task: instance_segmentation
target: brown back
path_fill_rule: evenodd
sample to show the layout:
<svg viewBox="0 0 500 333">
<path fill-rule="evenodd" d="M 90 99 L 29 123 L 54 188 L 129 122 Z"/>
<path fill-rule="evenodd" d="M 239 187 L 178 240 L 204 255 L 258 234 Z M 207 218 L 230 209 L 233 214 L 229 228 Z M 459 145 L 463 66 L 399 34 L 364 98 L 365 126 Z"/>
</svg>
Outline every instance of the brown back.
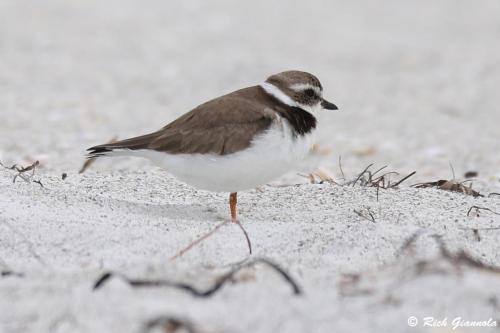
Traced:
<svg viewBox="0 0 500 333">
<path fill-rule="evenodd" d="M 276 114 L 268 105 L 272 99 L 258 85 L 236 91 L 227 95 L 216 98 L 201 105 L 178 118 L 158 131 L 153 133 L 121 141 L 111 144 L 106 144 L 90 148 L 90 155 L 94 155 L 108 152 L 114 149 L 151 149 L 172 154 L 194 154 L 192 153 L 226 155 L 239 151 L 248 147 L 255 136 L 269 128 Z"/>
</svg>

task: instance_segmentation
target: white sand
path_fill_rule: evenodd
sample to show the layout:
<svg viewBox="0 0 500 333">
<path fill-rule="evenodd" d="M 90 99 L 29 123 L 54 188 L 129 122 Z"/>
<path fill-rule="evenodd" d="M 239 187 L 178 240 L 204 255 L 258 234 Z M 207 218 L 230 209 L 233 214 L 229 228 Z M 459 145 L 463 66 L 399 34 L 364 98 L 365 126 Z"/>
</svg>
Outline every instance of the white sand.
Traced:
<svg viewBox="0 0 500 333">
<path fill-rule="evenodd" d="M 486 265 L 500 266 L 500 230 L 479 230 L 479 239 L 471 229 L 500 227 L 500 216 L 487 211 L 465 216 L 473 204 L 500 212 L 500 197 L 479 198 L 431 189 L 415 189 L 408 186 L 416 182 L 451 178 L 450 161 L 458 178 L 471 169 L 480 173 L 473 186 L 483 193 L 500 192 L 500 119 L 498 89 L 500 85 L 500 26 L 498 1 L 467 2 L 463 1 L 373 2 L 284 2 L 182 1 L 182 5 L 166 2 L 72 1 L 43 1 L 0 2 L 0 159 L 4 164 L 42 162 L 38 174 L 44 186 L 12 180 L 14 172 L 0 168 L 0 270 L 23 274 L 0 277 L 0 332 L 138 332 L 146 321 L 161 315 L 186 318 L 202 332 L 450 332 L 452 320 L 458 316 L 470 321 L 500 320 L 500 274 L 444 259 L 432 235 L 439 234 L 452 254 L 462 250 Z M 419 173 L 396 190 L 380 190 L 378 201 L 375 188 L 322 184 L 279 187 L 271 186 L 239 195 L 240 218 L 251 238 L 255 257 L 268 257 L 288 271 L 304 292 L 296 297 L 287 282 L 263 264 L 244 270 L 210 298 L 197 298 L 188 293 L 168 287 L 134 289 L 117 277 L 94 292 L 91 286 L 102 273 L 110 270 L 141 279 L 167 279 L 207 288 L 233 264 L 248 257 L 243 233 L 234 225 L 224 226 L 212 237 L 172 263 L 169 258 L 194 239 L 213 228 L 228 215 L 227 195 L 198 191 L 172 179 L 165 172 L 142 160 L 112 159 L 97 162 L 85 175 L 77 175 L 85 148 L 118 136 L 122 138 L 154 130 L 206 99 L 239 87 L 257 83 L 273 72 L 292 68 L 305 69 L 320 76 L 327 96 L 342 109 L 321 119 L 321 142 L 334 150 L 321 164 L 339 179 L 338 156 L 342 156 L 344 172 L 350 180 L 370 162 L 404 174 L 414 170 Z M 422 327 L 422 317 L 449 318 L 446 328 Z M 305 179 L 290 174 L 277 184 L 304 183 Z M 413 247 L 401 252 L 401 248 L 415 232 L 421 232 Z M 373 212 L 375 223 L 359 217 L 354 211 L 368 212 Z M 421 321 L 414 329 L 406 324 L 410 315 Z M 458 332 L 489 331 L 459 327 Z"/>
</svg>

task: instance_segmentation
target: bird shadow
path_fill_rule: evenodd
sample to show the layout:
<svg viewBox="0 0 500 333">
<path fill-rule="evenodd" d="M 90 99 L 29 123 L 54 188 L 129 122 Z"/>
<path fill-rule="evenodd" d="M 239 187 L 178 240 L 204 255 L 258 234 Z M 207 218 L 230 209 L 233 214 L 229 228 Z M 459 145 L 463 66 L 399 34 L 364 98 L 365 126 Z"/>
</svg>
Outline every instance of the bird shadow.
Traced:
<svg viewBox="0 0 500 333">
<path fill-rule="evenodd" d="M 112 199 L 119 206 L 123 206 L 127 213 L 146 217 L 188 220 L 195 220 L 215 222 L 220 220 L 221 215 L 219 211 L 212 207 L 199 204 L 193 204 L 189 203 L 183 204 L 159 203 L 151 203 L 136 201 L 131 201 L 119 199 Z"/>
</svg>

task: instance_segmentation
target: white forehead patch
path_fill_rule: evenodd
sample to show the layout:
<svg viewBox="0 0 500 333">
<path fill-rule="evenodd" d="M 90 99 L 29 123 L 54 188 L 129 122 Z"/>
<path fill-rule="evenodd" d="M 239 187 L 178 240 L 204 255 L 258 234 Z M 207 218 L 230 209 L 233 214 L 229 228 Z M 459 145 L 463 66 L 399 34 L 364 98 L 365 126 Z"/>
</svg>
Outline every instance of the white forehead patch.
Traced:
<svg viewBox="0 0 500 333">
<path fill-rule="evenodd" d="M 307 89 L 311 89 L 319 96 L 323 95 L 322 94 L 322 92 L 320 88 L 316 86 L 311 85 L 311 84 L 300 83 L 298 84 L 294 84 L 290 86 L 290 89 L 295 90 L 293 91 L 299 92 Z"/>
</svg>

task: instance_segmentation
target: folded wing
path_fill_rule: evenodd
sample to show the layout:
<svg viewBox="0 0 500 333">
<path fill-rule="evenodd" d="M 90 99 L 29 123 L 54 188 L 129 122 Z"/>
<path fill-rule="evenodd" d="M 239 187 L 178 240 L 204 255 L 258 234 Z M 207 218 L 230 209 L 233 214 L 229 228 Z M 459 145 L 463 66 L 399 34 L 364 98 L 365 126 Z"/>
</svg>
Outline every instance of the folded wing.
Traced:
<svg viewBox="0 0 500 333">
<path fill-rule="evenodd" d="M 227 95 L 223 98 L 218 98 L 201 105 L 180 117 L 157 132 L 112 143 L 96 146 L 88 149 L 90 158 L 109 154 L 116 150 L 132 150 L 149 149 L 172 154 L 210 154 L 225 155 L 237 152 L 250 146 L 253 138 L 268 129 L 276 115 L 272 110 L 264 108 L 238 95 L 232 97 Z"/>
</svg>

